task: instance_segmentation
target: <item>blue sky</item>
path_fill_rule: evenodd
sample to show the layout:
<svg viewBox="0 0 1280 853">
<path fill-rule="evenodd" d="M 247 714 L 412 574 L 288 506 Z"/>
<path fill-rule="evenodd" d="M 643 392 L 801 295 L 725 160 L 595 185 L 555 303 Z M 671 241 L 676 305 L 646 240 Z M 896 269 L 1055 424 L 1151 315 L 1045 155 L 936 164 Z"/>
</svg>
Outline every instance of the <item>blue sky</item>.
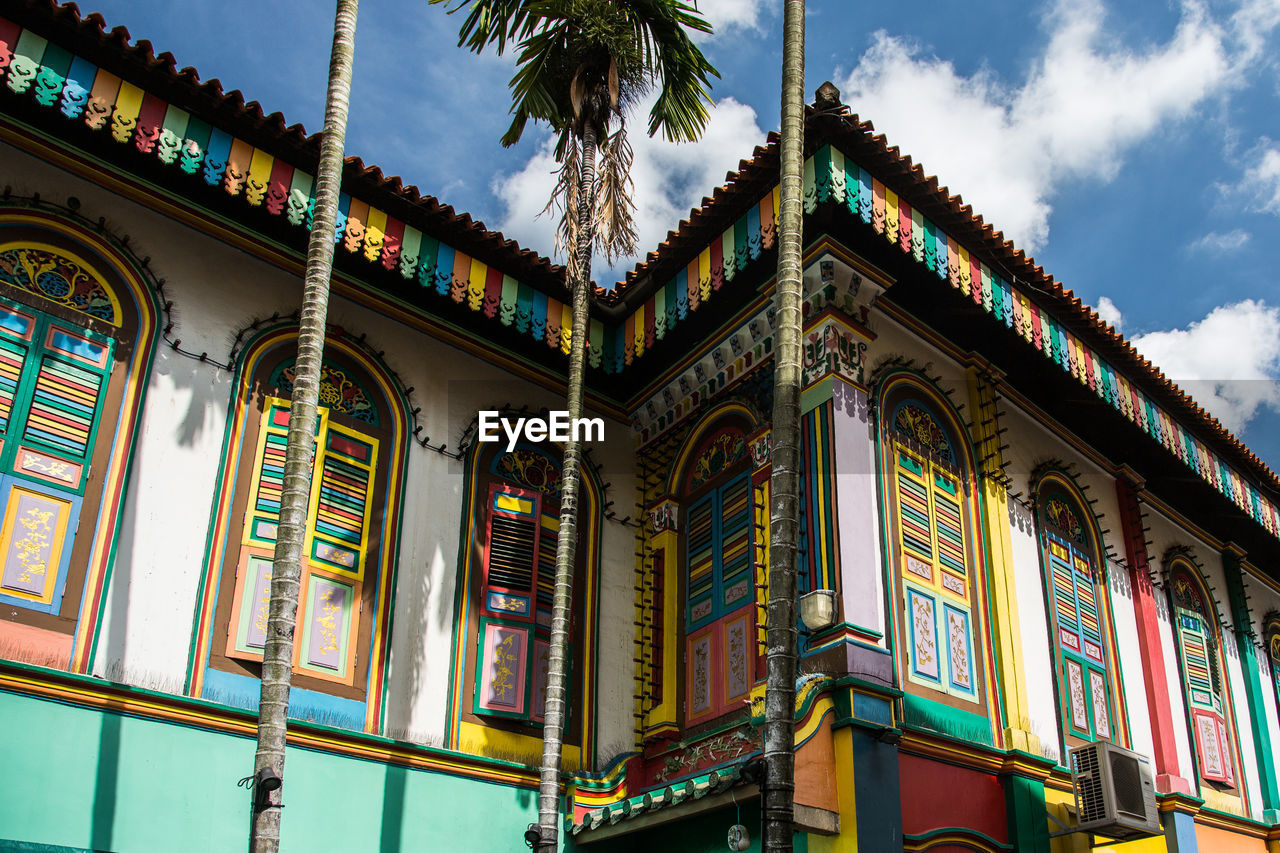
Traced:
<svg viewBox="0 0 1280 853">
<path fill-rule="evenodd" d="M 1061 0 L 880 4 L 809 0 L 806 92 L 830 78 L 853 108 L 1085 300 L 1269 462 L 1280 467 L 1280 63 L 1280 0 L 1184 0 L 1180 2 Z M 544 254 L 552 249 L 553 222 L 538 216 L 553 185 L 545 132 L 531 132 L 512 150 L 497 143 L 508 122 L 510 59 L 473 56 L 455 48 L 458 19 L 421 0 L 367 0 L 361 7 L 348 150 Z M 314 131 L 321 123 L 333 6 L 314 0 L 192 0 L 86 0 L 81 5 L 194 68 Z M 641 253 L 651 249 L 778 125 L 781 0 L 701 0 L 700 5 L 718 30 L 702 47 L 723 75 L 714 93 L 717 103 L 703 143 L 678 147 L 633 136 Z M 597 281 L 617 280 L 631 263 L 596 267 Z"/>
</svg>

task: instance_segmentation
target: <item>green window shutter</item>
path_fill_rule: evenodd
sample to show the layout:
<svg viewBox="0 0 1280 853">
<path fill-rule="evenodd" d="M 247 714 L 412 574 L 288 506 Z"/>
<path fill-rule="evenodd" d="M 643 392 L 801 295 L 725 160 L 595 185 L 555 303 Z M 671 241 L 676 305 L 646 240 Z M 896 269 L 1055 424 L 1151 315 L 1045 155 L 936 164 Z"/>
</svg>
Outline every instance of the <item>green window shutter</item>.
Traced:
<svg viewBox="0 0 1280 853">
<path fill-rule="evenodd" d="M 1055 639 L 1063 659 L 1062 688 L 1065 719 L 1075 735 L 1088 739 L 1113 737 L 1113 731 L 1109 683 L 1093 561 L 1088 553 L 1052 532 L 1045 532 L 1046 548 L 1057 635 Z"/>
<path fill-rule="evenodd" d="M 1234 785 L 1232 750 L 1224 715 L 1223 689 L 1209 626 L 1202 615 L 1178 606 L 1175 612 L 1179 648 L 1182 656 L 1183 673 L 1200 773 L 1205 779 Z"/>
<path fill-rule="evenodd" d="M 112 363 L 112 340 L 25 307 L 0 299 L 0 520 L 0 550 L 12 556 L 0 570 L 0 601 L 48 613 L 60 613 L 65 584 Z"/>
</svg>

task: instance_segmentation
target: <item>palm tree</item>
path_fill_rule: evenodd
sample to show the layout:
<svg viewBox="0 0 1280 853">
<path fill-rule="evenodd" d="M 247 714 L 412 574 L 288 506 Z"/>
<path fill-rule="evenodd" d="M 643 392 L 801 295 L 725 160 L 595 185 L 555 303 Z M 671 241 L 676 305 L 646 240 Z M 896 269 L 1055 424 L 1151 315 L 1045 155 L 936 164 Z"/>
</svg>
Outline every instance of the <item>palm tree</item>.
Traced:
<svg viewBox="0 0 1280 853">
<path fill-rule="evenodd" d="M 324 124 L 316 180 L 316 206 L 308 246 L 295 375 L 291 404 L 277 542 L 273 559 L 267 634 L 262 666 L 257 749 L 255 754 L 250 842 L 251 853 L 274 853 L 279 849 L 281 784 L 283 777 L 297 607 L 314 458 L 314 436 L 334 247 L 334 235 L 340 187 L 354 52 L 354 36 L 359 0 L 337 0 Z"/>
<path fill-rule="evenodd" d="M 798 479 L 800 426 L 802 301 L 801 263 L 804 108 L 804 0 L 786 0 L 784 8 L 783 60 L 781 106 L 781 185 L 779 219 L 779 250 L 775 297 L 776 310 L 774 402 L 772 416 L 772 466 L 770 482 L 771 500 L 764 749 L 765 784 L 762 794 L 762 846 L 764 853 L 792 851 L 794 776 L 794 707 L 797 666 L 797 585 L 796 558 L 799 529 Z"/>
<path fill-rule="evenodd" d="M 545 122 L 557 136 L 558 181 L 547 209 L 562 209 L 556 242 L 566 255 L 572 302 L 572 331 L 566 406 L 570 418 L 581 418 L 592 254 L 595 247 L 611 258 L 636 252 L 630 172 L 632 154 L 625 132 L 625 114 L 656 86 L 659 94 L 649 113 L 648 131 L 651 136 L 661 130 L 670 141 L 696 141 L 708 119 L 710 75 L 719 76 L 686 31 L 710 32 L 710 26 L 691 5 L 675 0 L 430 0 L 432 4 L 453 3 L 450 13 L 470 7 L 460 31 L 459 45 L 478 53 L 493 44 L 501 55 L 510 41 L 519 41 L 518 69 L 511 81 L 513 122 L 501 141 L 505 147 L 518 142 L 529 119 Z M 564 445 L 561 502 L 540 774 L 538 851 L 557 850 L 561 751 L 566 699 L 565 681 L 572 578 L 575 556 L 580 447 L 576 438 Z"/>
</svg>

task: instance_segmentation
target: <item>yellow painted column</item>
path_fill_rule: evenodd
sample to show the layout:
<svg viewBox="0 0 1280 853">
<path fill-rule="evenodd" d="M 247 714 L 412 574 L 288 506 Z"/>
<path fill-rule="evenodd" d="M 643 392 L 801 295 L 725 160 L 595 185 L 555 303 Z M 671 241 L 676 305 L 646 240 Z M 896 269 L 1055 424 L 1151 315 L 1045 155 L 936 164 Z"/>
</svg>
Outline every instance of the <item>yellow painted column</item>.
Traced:
<svg viewBox="0 0 1280 853">
<path fill-rule="evenodd" d="M 855 786 L 852 738 L 854 730 L 848 726 L 832 729 L 835 759 L 833 771 L 835 776 L 839 812 L 840 832 L 836 836 L 809 835 L 808 846 L 809 853 L 857 853 L 857 827 Z"/>
<path fill-rule="evenodd" d="M 979 468 L 978 486 L 982 493 L 983 514 L 981 527 L 986 546 L 991 594 L 991 641 L 995 655 L 998 684 L 1003 699 L 1005 719 L 1004 740 L 1006 748 L 1020 750 L 1037 756 L 1041 754 L 1040 738 L 1030 731 L 1027 693 L 1022 674 L 1024 663 L 1022 651 L 1006 490 L 1003 482 L 1003 472 L 994 393 L 991 381 L 972 366 L 967 372 L 975 446 Z"/>
<path fill-rule="evenodd" d="M 646 736 L 675 730 L 678 722 L 678 707 L 677 698 L 680 636 L 677 629 L 680 622 L 677 569 L 679 560 L 677 520 L 679 516 L 676 502 L 667 500 L 651 509 L 649 522 L 656 531 L 644 546 L 653 555 L 649 558 L 653 570 L 661 573 L 661 598 L 662 630 L 660 654 L 662 663 L 661 698 L 647 713 L 643 722 Z M 660 568 L 655 564 L 660 561 Z"/>
</svg>

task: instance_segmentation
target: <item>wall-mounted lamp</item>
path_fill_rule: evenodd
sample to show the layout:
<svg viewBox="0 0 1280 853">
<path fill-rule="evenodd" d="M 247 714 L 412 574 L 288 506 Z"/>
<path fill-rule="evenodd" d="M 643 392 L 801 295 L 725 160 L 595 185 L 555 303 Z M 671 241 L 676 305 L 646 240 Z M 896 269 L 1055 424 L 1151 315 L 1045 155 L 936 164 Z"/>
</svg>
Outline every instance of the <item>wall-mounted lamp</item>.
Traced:
<svg viewBox="0 0 1280 853">
<path fill-rule="evenodd" d="M 269 794 L 281 788 L 283 780 L 269 767 L 263 767 L 256 774 L 255 788 L 256 792 L 255 809 L 260 811 L 271 806 Z"/>
<path fill-rule="evenodd" d="M 242 778 L 237 782 L 238 786 L 252 790 L 254 797 L 254 809 L 255 813 L 274 806 L 270 801 L 270 793 L 281 788 L 282 780 L 276 772 L 268 766 L 259 769 L 255 775 Z"/>
<path fill-rule="evenodd" d="M 800 618 L 803 624 L 809 632 L 814 633 L 825 630 L 833 626 L 836 620 L 836 608 L 835 591 L 826 589 L 816 589 L 799 597 Z"/>
</svg>

